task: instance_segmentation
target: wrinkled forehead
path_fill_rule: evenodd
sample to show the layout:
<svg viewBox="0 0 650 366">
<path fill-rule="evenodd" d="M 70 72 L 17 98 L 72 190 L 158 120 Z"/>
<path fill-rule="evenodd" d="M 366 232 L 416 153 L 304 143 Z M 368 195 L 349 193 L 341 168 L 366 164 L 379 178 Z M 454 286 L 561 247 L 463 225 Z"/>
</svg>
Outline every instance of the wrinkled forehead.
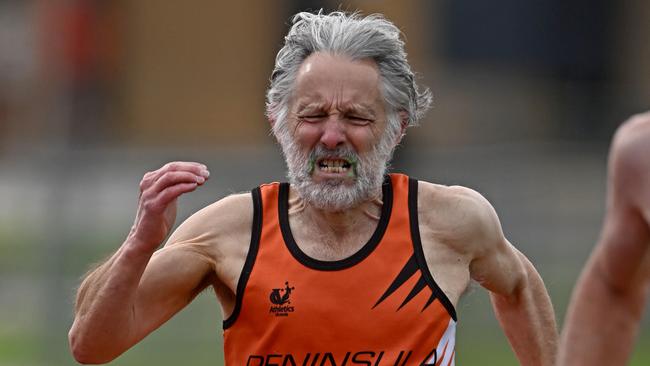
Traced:
<svg viewBox="0 0 650 366">
<path fill-rule="evenodd" d="M 297 73 L 293 94 L 293 100 L 299 104 L 312 103 L 327 103 L 363 105 L 369 107 L 382 103 L 381 87 L 381 80 L 376 63 L 372 59 L 353 60 L 347 57 L 318 52 L 309 56 L 302 64 Z"/>
</svg>

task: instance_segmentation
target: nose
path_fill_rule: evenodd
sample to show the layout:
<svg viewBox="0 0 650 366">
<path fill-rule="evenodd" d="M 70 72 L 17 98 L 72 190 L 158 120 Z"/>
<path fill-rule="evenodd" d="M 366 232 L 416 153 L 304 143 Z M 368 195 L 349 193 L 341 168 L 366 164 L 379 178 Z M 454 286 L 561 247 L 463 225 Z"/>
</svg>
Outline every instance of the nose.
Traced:
<svg viewBox="0 0 650 366">
<path fill-rule="evenodd" d="M 339 120 L 338 116 L 332 115 L 323 125 L 323 129 L 322 133 L 320 137 L 320 142 L 325 148 L 330 149 L 334 149 L 341 145 L 345 144 L 346 138 L 345 131 L 345 127 L 343 122 Z"/>
</svg>

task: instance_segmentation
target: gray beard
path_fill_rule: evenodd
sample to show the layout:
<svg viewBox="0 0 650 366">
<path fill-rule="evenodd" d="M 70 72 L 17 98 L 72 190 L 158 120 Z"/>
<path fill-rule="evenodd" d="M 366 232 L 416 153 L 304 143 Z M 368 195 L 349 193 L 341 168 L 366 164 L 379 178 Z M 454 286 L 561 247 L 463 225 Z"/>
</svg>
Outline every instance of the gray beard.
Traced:
<svg viewBox="0 0 650 366">
<path fill-rule="evenodd" d="M 379 198 L 381 194 L 381 188 L 393 151 L 393 143 L 399 131 L 387 127 L 379 142 L 369 153 L 364 156 L 359 155 L 349 146 L 329 150 L 320 145 L 310 152 L 301 152 L 287 128 L 285 123 L 274 127 L 274 132 L 282 148 L 288 170 L 288 178 L 290 183 L 300 196 L 307 203 L 319 209 L 331 212 L 339 212 L 357 206 L 361 203 Z M 321 182 L 314 182 L 312 178 L 313 168 L 311 164 L 320 158 L 335 157 L 345 157 L 357 162 L 353 181 L 340 179 L 332 179 Z"/>
</svg>

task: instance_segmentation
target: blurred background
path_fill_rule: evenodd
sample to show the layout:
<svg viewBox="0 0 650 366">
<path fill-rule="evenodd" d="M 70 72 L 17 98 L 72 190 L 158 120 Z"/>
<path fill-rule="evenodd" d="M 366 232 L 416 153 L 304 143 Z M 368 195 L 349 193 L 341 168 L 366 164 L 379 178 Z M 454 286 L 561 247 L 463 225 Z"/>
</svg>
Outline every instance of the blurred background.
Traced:
<svg viewBox="0 0 650 366">
<path fill-rule="evenodd" d="M 90 265 L 108 256 L 120 245 L 132 224 L 141 175 L 171 160 L 198 160 L 210 166 L 212 177 L 206 186 L 180 200 L 179 222 L 198 209 L 230 193 L 248 190 L 265 181 L 284 180 L 284 164 L 264 116 L 264 95 L 276 53 L 294 13 L 301 10 L 360 10 L 364 13 L 382 12 L 405 33 L 409 58 L 422 84 L 434 91 L 434 107 L 420 127 L 410 129 L 391 169 L 437 183 L 466 185 L 483 193 L 496 207 L 508 238 L 532 259 L 545 280 L 561 323 L 572 286 L 599 233 L 604 206 L 606 155 L 611 134 L 625 118 L 650 107 L 650 2 L 642 0 L 446 1 L 209 1 L 0 0 L 0 365 L 75 365 L 66 345 L 75 288 Z M 213 295 L 207 292 L 146 340 L 114 361 L 112 365 L 222 365 L 220 310 Z M 458 305 L 459 319 L 457 358 L 459 365 L 517 365 L 516 361 L 494 317 L 485 291 L 475 286 Z M 650 365 L 650 323 L 644 321 L 633 365 Z"/>
</svg>

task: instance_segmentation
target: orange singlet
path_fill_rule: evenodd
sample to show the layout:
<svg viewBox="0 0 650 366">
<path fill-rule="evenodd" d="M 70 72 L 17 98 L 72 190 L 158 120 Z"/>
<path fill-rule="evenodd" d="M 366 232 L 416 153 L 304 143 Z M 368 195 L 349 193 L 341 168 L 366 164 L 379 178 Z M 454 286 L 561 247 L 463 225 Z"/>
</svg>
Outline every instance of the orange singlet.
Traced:
<svg viewBox="0 0 650 366">
<path fill-rule="evenodd" d="M 456 314 L 453 306 L 435 282 L 427 267 L 421 246 L 417 216 L 417 181 L 404 175 L 390 174 L 383 186 L 383 206 L 378 226 L 369 241 L 351 257 L 336 261 L 322 261 L 309 257 L 297 246 L 291 232 L 288 219 L 289 184 L 283 183 L 267 184 L 253 190 L 254 218 L 251 245 L 238 285 L 234 313 L 223 322 L 226 366 L 353 366 L 454 365 Z"/>
</svg>

